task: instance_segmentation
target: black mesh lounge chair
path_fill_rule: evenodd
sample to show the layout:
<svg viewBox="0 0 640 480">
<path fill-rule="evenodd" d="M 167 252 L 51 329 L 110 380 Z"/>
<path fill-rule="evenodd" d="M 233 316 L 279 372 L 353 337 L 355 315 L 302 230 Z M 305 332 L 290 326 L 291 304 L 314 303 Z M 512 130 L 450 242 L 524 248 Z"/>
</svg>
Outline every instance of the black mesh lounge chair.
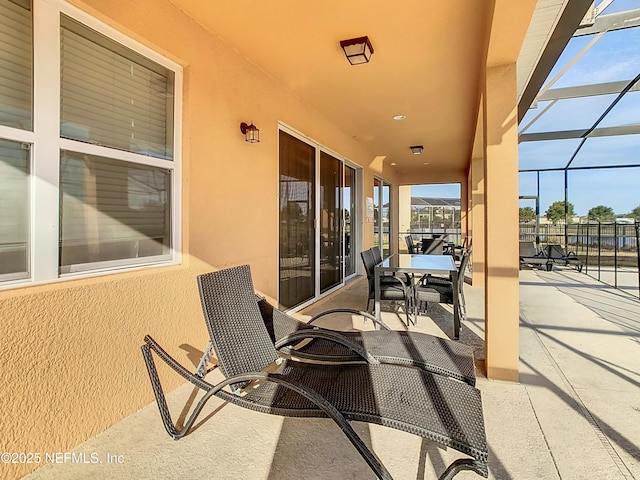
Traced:
<svg viewBox="0 0 640 480">
<path fill-rule="evenodd" d="M 376 322 L 375 317 L 364 312 L 348 309 L 334 309 L 325 311 L 311 318 L 308 323 L 302 322 L 275 308 L 263 298 L 257 297 L 258 306 L 270 336 L 279 351 L 297 358 L 318 361 L 341 363 L 366 361 L 368 354 L 381 363 L 414 366 L 434 373 L 449 376 L 475 386 L 475 376 L 473 348 L 463 344 L 423 333 L 391 330 L 382 322 L 378 322 L 382 330 L 368 331 L 339 331 L 313 326 L 314 321 L 326 316 L 337 313 L 349 313 L 362 316 Z M 305 340 L 300 340 L 301 335 L 305 335 Z"/>
<path fill-rule="evenodd" d="M 148 335 L 142 351 L 165 429 L 176 440 L 188 433 L 207 401 L 214 395 L 230 403 L 260 412 L 291 417 L 328 417 L 335 421 L 379 479 L 391 479 L 391 475 L 378 458 L 353 429 L 350 422 L 358 421 L 382 425 L 414 434 L 463 453 L 466 457 L 455 460 L 439 478 L 451 478 L 461 470 L 471 470 L 487 478 L 487 448 L 480 392 L 468 384 L 411 367 L 381 364 L 372 359 L 367 364 L 323 365 L 297 362 L 279 357 L 262 320 L 255 297 L 249 267 L 245 265 L 199 276 L 198 281 L 205 319 L 221 369 L 227 379 L 215 385 L 191 373 L 179 364 Z M 158 356 L 176 372 L 205 392 L 182 428 L 176 427 L 170 413 L 155 365 Z"/>
<path fill-rule="evenodd" d="M 536 267 L 545 267 L 547 271 L 552 271 L 553 261 L 543 252 L 538 252 L 532 242 L 525 242 L 521 241 L 519 244 L 519 252 L 520 270 L 525 265 Z"/>
<path fill-rule="evenodd" d="M 546 255 L 553 263 L 557 263 L 566 266 L 571 266 L 575 268 L 579 272 L 581 272 L 583 267 L 582 262 L 578 256 L 573 252 L 566 253 L 561 245 L 557 244 L 549 244 L 546 249 Z"/>
</svg>

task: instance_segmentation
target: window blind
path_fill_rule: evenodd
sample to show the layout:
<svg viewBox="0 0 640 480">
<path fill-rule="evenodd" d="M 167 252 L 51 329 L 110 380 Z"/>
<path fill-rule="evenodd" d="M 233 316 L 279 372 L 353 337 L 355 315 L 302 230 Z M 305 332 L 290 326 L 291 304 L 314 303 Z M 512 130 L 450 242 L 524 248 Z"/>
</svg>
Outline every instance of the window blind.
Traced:
<svg viewBox="0 0 640 480">
<path fill-rule="evenodd" d="M 137 263 L 131 259 L 168 255 L 170 246 L 169 186 L 171 174 L 165 169 L 72 152 L 62 152 L 60 176 L 60 267 L 62 273 L 96 267 L 95 263 L 125 260 L 127 264 Z"/>
<path fill-rule="evenodd" d="M 65 16 L 61 16 L 61 137 L 105 146 L 165 159 L 173 159 L 173 105 L 174 73 Z"/>
<path fill-rule="evenodd" d="M 29 231 L 28 227 L 29 215 L 29 150 L 25 148 L 18 142 L 0 140 L 0 277 L 22 278 L 27 276 L 28 268 L 28 241 Z"/>
<path fill-rule="evenodd" d="M 0 124 L 25 130 L 32 130 L 32 75 L 33 71 L 32 36 L 32 20 L 29 1 L 18 1 L 0 0 Z"/>
</svg>

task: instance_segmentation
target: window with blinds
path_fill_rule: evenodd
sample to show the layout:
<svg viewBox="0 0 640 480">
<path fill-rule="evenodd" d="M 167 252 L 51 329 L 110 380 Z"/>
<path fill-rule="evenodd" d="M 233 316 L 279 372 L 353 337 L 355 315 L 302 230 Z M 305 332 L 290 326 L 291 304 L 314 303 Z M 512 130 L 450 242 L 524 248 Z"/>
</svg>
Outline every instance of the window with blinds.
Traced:
<svg viewBox="0 0 640 480">
<path fill-rule="evenodd" d="M 0 125 L 8 126 L 29 131 L 33 129 L 32 100 L 33 82 L 32 25 L 31 6 L 29 0 L 0 0 Z"/>
<path fill-rule="evenodd" d="M 0 0 L 0 289 L 46 282 L 68 275 L 116 271 L 144 266 L 173 263 L 180 260 L 181 160 L 179 144 L 174 137 L 180 133 L 181 100 L 174 95 L 182 86 L 181 67 L 64 2 L 45 0 Z"/>
<path fill-rule="evenodd" d="M 173 160 L 173 72 L 91 29 L 63 15 L 61 19 L 60 108 L 60 135 L 64 138 L 167 160 Z M 171 245 L 170 196 L 171 171 L 147 165 L 67 151 L 61 153 L 60 176 L 60 274 L 114 266 L 145 263 L 169 255 Z"/>
<path fill-rule="evenodd" d="M 10 280 L 28 277 L 28 244 L 29 230 L 28 225 L 29 213 L 29 149 L 21 143 L 0 139 L 0 280 Z"/>
<path fill-rule="evenodd" d="M 71 152 L 63 152 L 61 156 L 60 189 L 60 272 L 66 273 L 94 268 L 100 264 L 104 267 L 130 263 L 130 259 L 153 259 L 168 254 L 170 247 L 169 189 L 170 175 L 165 169 Z"/>
<path fill-rule="evenodd" d="M 61 19 L 61 101 L 61 137 L 128 151 L 164 159 L 173 159 L 173 107 L 174 85 L 173 72 L 63 15 Z"/>
</svg>

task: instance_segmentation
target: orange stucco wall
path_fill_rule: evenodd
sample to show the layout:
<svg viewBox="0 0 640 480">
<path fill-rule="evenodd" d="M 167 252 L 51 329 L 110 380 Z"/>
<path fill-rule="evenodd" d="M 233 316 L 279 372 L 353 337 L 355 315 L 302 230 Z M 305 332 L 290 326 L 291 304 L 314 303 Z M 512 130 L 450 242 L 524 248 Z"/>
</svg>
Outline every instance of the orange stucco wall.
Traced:
<svg viewBox="0 0 640 480">
<path fill-rule="evenodd" d="M 208 338 L 202 318 L 194 276 L 212 269 L 249 262 L 257 288 L 272 298 L 277 295 L 278 263 L 278 121 L 284 122 L 364 168 L 364 196 L 372 196 L 374 172 L 368 167 L 374 158 L 358 143 L 343 133 L 292 93 L 165 0 L 92 0 L 73 4 L 184 66 L 183 117 L 183 263 L 179 265 L 0 291 L 0 316 L 2 323 L 0 386 L 0 451 L 67 451 L 153 400 L 139 349 L 145 334 L 151 334 L 186 366 L 195 361 L 189 350 L 204 350 Z M 239 129 L 241 121 L 253 121 L 260 129 L 260 144 L 245 144 Z M 0 478 L 19 478 L 34 466 L 0 465 Z M 372 244 L 373 225 L 364 225 L 364 245 Z M 179 379 L 169 375 L 165 388 L 177 387 Z"/>
</svg>

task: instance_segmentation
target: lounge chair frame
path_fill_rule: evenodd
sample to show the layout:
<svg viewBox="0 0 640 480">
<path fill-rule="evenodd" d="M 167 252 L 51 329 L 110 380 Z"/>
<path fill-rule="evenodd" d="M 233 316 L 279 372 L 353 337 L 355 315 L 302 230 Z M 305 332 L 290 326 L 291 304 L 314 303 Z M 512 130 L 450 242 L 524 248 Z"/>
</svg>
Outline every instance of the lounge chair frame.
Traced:
<svg viewBox="0 0 640 480">
<path fill-rule="evenodd" d="M 144 344 L 141 348 L 164 428 L 174 440 L 179 440 L 188 434 L 208 401 L 214 396 L 230 403 L 256 411 L 293 417 L 318 417 L 325 416 L 332 419 L 337 424 L 379 479 L 393 480 L 393 478 L 377 456 L 369 448 L 355 431 L 345 416 L 321 395 L 299 383 L 293 382 L 272 373 L 254 372 L 232 376 L 214 385 L 191 373 L 168 354 L 151 336 L 146 335 Z M 232 389 L 237 393 L 229 393 L 223 389 L 241 383 L 254 381 L 271 382 L 295 392 L 311 401 L 324 415 L 305 413 L 299 415 L 281 411 L 271 411 L 266 407 L 257 405 L 241 396 L 243 389 Z M 178 427 L 172 418 L 159 377 L 153 356 L 153 352 L 178 374 L 195 386 L 204 391 L 204 395 L 200 399 L 182 427 Z M 458 459 L 451 463 L 438 479 L 445 480 L 452 479 L 458 472 L 469 470 L 488 478 L 488 470 L 485 454 L 483 459 L 466 458 Z M 441 438 L 425 436 L 424 437 L 447 445 Z M 353 418 L 352 420 L 368 421 L 363 418 Z"/>
<path fill-rule="evenodd" d="M 234 404 L 260 412 L 292 417 L 328 417 L 335 421 L 379 479 L 392 479 L 391 475 L 375 454 L 355 432 L 349 422 L 361 421 L 383 425 L 418 435 L 455 449 L 472 457 L 455 460 L 439 478 L 448 479 L 463 470 L 471 470 L 487 478 L 487 452 L 480 392 L 467 384 L 415 368 L 373 363 L 353 365 L 311 365 L 284 359 L 278 356 L 271 343 L 255 302 L 252 283 L 244 292 L 238 292 L 237 286 L 246 283 L 245 275 L 250 275 L 248 265 L 199 277 L 200 293 L 206 320 L 225 380 L 215 385 L 190 372 L 176 361 L 149 336 L 145 337 L 142 352 L 165 429 L 176 440 L 188 433 L 207 401 L 215 396 Z M 178 427 L 172 419 L 155 364 L 154 354 L 190 383 L 203 390 L 204 394 L 182 427 Z M 218 305 L 211 305 L 213 290 L 204 283 L 228 279 L 232 283 L 224 286 L 220 294 L 226 298 Z M 234 325 L 234 319 L 247 326 L 247 331 Z M 232 318 L 223 318 L 237 309 L 237 314 Z M 384 395 L 375 395 L 379 387 Z"/>
</svg>

